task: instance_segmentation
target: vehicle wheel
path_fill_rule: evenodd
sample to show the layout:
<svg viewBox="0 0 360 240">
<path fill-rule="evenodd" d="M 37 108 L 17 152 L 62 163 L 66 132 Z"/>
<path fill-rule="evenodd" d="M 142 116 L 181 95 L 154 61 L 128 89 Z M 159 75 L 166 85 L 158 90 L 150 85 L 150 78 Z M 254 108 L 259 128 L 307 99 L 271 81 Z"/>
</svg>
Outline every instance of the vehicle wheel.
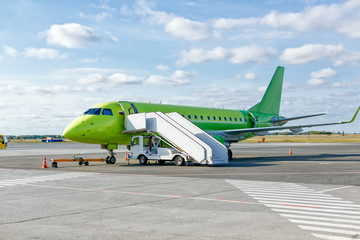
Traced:
<svg viewBox="0 0 360 240">
<path fill-rule="evenodd" d="M 80 162 L 79 160 L 79 165 L 82 165 L 83 163 L 82 159 Z"/>
<path fill-rule="evenodd" d="M 88 166 L 89 164 L 89 162 L 87 161 L 85 161 L 85 166 Z"/>
<path fill-rule="evenodd" d="M 117 159 L 113 156 L 112 155 L 109 159 L 109 163 L 111 164 L 115 164 L 116 160 Z"/>
<path fill-rule="evenodd" d="M 142 155 L 140 155 L 139 158 L 139 163 L 142 165 L 146 165 L 148 160 L 146 156 Z"/>
<path fill-rule="evenodd" d="M 164 165 L 165 164 L 165 160 L 158 160 L 158 162 L 160 165 Z"/>
<path fill-rule="evenodd" d="M 186 163 L 185 162 L 184 158 L 180 156 L 176 156 L 174 160 L 175 161 L 175 165 L 178 166 L 182 166 Z"/>
<path fill-rule="evenodd" d="M 232 152 L 229 148 L 228 151 L 228 159 L 231 160 L 233 159 L 232 154 Z"/>
<path fill-rule="evenodd" d="M 110 160 L 109 162 L 110 157 L 108 155 L 105 160 L 106 164 L 110 164 Z"/>
</svg>

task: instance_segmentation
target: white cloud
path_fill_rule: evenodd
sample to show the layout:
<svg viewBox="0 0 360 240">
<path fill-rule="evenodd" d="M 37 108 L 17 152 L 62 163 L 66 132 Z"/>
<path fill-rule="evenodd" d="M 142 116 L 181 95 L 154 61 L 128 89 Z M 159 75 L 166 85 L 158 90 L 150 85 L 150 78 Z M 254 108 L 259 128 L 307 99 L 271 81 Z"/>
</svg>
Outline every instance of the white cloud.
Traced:
<svg viewBox="0 0 360 240">
<path fill-rule="evenodd" d="M 109 77 L 109 81 L 114 84 L 138 84 L 142 82 L 142 79 L 139 77 L 129 75 L 121 73 L 114 73 Z"/>
<path fill-rule="evenodd" d="M 41 33 L 41 35 L 45 36 L 48 44 L 61 46 L 68 48 L 82 48 L 87 46 L 98 41 L 99 40 L 93 29 L 76 23 L 66 23 L 68 24 L 59 25 L 55 24 L 51 26 L 49 30 Z"/>
<path fill-rule="evenodd" d="M 138 7 L 136 11 L 139 15 L 143 17 L 149 21 L 149 23 L 156 24 L 164 26 L 165 31 L 176 37 L 191 41 L 197 41 L 202 40 L 213 37 L 217 37 L 216 33 L 210 31 L 206 24 L 198 21 L 194 21 L 183 17 L 181 17 L 161 11 L 156 11 L 152 9 L 153 5 L 154 4 L 141 0 L 138 3 Z"/>
<path fill-rule="evenodd" d="M 207 27 L 206 24 L 200 22 L 194 21 L 181 17 L 175 17 L 171 19 L 171 21 L 165 24 L 165 31 L 173 35 L 173 36 L 182 38 L 186 40 L 193 41 L 197 41 L 205 39 L 210 37 L 211 33 Z"/>
<path fill-rule="evenodd" d="M 90 74 L 86 75 L 78 80 L 78 83 L 84 85 L 91 85 L 88 87 L 93 87 L 97 85 L 98 84 L 100 84 L 104 86 L 110 87 L 118 85 L 140 84 L 142 83 L 142 78 L 122 73 L 113 73 L 112 75 L 108 76 L 105 75 L 100 73 L 92 73 L 94 74 Z"/>
<path fill-rule="evenodd" d="M 117 10 L 116 9 L 111 7 L 108 5 L 104 3 L 103 4 L 99 5 L 101 4 L 98 5 L 94 4 L 90 4 L 89 6 L 96 9 L 100 9 L 109 11 L 113 12 Z"/>
<path fill-rule="evenodd" d="M 253 80 L 257 78 L 256 74 L 252 73 L 247 73 L 243 75 L 239 74 L 237 74 L 235 75 L 235 79 L 240 80 Z"/>
<path fill-rule="evenodd" d="M 337 82 L 333 84 L 333 87 L 340 88 L 357 89 L 359 89 L 360 85 L 360 79 L 353 79 L 355 80 L 344 82 Z"/>
<path fill-rule="evenodd" d="M 17 50 L 14 48 L 4 45 L 3 47 L 4 49 L 5 55 L 7 55 L 14 58 L 17 56 Z"/>
<path fill-rule="evenodd" d="M 24 56 L 28 58 L 36 58 L 44 60 L 44 59 L 51 60 L 59 59 L 63 59 L 67 58 L 67 55 L 65 53 L 61 54 L 58 50 L 54 49 L 41 48 L 39 49 L 31 47 L 30 48 L 26 48 L 24 52 Z"/>
<path fill-rule="evenodd" d="M 104 75 L 97 73 L 92 73 L 94 74 L 90 74 L 86 75 L 78 80 L 78 83 L 84 85 L 89 85 L 97 83 L 105 82 L 106 81 L 106 77 Z"/>
<path fill-rule="evenodd" d="M 194 48 L 188 51 L 184 49 L 180 54 L 180 58 L 176 64 L 180 66 L 184 66 L 193 63 L 200 63 L 210 61 L 226 60 L 233 64 L 240 64 L 252 62 L 253 63 L 265 63 L 271 56 L 275 55 L 277 51 L 273 48 L 269 47 L 262 47 L 254 45 L 250 46 L 246 46 L 230 49 L 226 49 L 221 47 L 217 47 L 211 50 L 207 50 L 200 48 Z"/>
<path fill-rule="evenodd" d="M 323 79 L 309 79 L 306 83 L 306 85 L 312 87 L 316 87 L 324 85 L 328 82 L 327 81 Z"/>
<path fill-rule="evenodd" d="M 325 5 L 326 4 L 305 8 L 303 11 L 297 12 L 282 13 L 273 11 L 262 17 L 242 18 L 221 18 L 213 20 L 212 26 L 216 29 L 225 29 L 253 27 L 268 27 L 276 29 L 283 29 L 292 30 L 300 32 L 307 32 L 323 30 L 333 30 L 352 38 L 360 38 L 359 17 L 358 13 L 360 9 L 360 2 L 357 0 L 349 0 L 342 3 Z"/>
<path fill-rule="evenodd" d="M 156 69 L 160 71 L 165 71 L 169 70 L 169 66 L 165 65 L 161 65 L 163 64 L 156 66 Z"/>
<path fill-rule="evenodd" d="M 338 77 L 338 72 L 330 68 L 325 68 L 327 69 L 322 69 L 316 72 L 311 72 L 310 74 L 311 78 L 323 79 L 324 78 L 333 78 Z"/>
<path fill-rule="evenodd" d="M 360 60 L 360 52 L 352 52 L 346 49 L 341 45 L 331 45 L 311 44 L 307 44 L 297 48 L 286 48 L 280 57 L 280 61 L 286 64 L 302 64 L 312 62 L 317 60 L 326 59 L 330 60 L 336 66 L 340 66 L 349 63 L 355 62 Z"/>
<path fill-rule="evenodd" d="M 252 80 L 256 79 L 256 75 L 253 73 L 246 73 L 244 77 L 245 80 Z"/>
<path fill-rule="evenodd" d="M 145 81 L 145 85 L 149 85 L 166 86 L 179 86 L 186 85 L 190 83 L 190 80 L 188 79 L 192 78 L 193 74 L 185 71 L 180 70 L 176 70 L 170 77 L 167 77 L 159 75 L 152 75 Z"/>
</svg>

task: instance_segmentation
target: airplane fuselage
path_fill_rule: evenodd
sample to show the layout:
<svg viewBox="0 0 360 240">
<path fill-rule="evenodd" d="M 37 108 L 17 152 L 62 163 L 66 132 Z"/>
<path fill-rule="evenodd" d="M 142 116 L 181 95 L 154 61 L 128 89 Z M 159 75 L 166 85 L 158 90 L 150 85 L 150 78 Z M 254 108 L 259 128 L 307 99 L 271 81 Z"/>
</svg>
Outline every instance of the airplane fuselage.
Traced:
<svg viewBox="0 0 360 240">
<path fill-rule="evenodd" d="M 269 120 L 274 117 L 280 117 L 270 114 L 258 114 L 243 110 L 236 110 L 196 107 L 173 105 L 133 102 L 122 101 L 118 102 L 106 102 L 95 105 L 68 125 L 64 131 L 64 136 L 69 139 L 80 142 L 96 144 L 106 144 L 110 146 L 115 145 L 129 145 L 134 134 L 126 133 L 122 133 L 126 128 L 127 115 L 131 114 L 151 112 L 161 112 L 165 113 L 176 112 L 184 117 L 203 130 L 208 132 L 220 130 L 243 129 L 247 128 L 266 127 L 272 126 Z M 220 136 L 212 135 L 218 140 L 224 143 L 228 141 Z M 254 136 L 254 134 L 249 133 L 242 137 L 242 139 Z"/>
</svg>

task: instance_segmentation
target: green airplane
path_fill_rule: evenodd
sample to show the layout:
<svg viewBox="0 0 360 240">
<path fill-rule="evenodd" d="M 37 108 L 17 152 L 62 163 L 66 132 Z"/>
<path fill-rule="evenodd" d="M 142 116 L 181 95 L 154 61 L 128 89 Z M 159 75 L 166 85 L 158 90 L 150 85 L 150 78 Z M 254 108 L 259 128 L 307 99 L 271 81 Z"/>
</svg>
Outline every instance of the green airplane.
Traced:
<svg viewBox="0 0 360 240">
<path fill-rule="evenodd" d="M 322 115 L 324 115 L 324 113 L 288 118 L 283 117 L 279 115 L 281 97 L 284 71 L 284 67 L 278 66 L 266 91 L 262 99 L 259 103 L 247 110 L 235 110 L 197 107 L 173 105 L 120 101 L 107 102 L 96 104 L 70 123 L 64 130 L 63 135 L 68 139 L 79 142 L 94 144 L 100 144 L 101 148 L 109 150 L 109 155 L 107 158 L 107 163 L 114 164 L 116 160 L 114 154 L 114 150 L 118 148 L 118 145 L 129 145 L 133 136 L 139 133 L 128 131 L 126 128 L 129 115 L 141 113 L 159 112 L 166 113 L 176 112 L 223 144 L 228 148 L 228 158 L 232 159 L 232 151 L 229 149 L 231 144 L 257 135 L 263 135 L 270 131 L 288 129 L 294 132 L 301 132 L 303 128 L 341 124 L 352 123 L 355 119 L 360 109 L 360 106 L 350 121 L 331 123 L 312 124 L 306 125 L 282 126 L 289 121 Z"/>
</svg>

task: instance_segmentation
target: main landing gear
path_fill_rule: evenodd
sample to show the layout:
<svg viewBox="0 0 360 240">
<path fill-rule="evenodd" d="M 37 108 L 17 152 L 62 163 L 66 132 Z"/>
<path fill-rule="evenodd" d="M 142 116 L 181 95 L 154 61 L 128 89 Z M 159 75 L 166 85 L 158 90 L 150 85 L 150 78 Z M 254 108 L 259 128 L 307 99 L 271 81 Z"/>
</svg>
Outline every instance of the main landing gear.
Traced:
<svg viewBox="0 0 360 240">
<path fill-rule="evenodd" d="M 107 164 L 115 164 L 116 162 L 116 158 L 115 158 L 113 150 L 111 149 L 112 150 L 108 150 L 108 151 L 110 155 L 111 156 L 107 156 L 105 160 Z"/>
<path fill-rule="evenodd" d="M 231 150 L 229 148 L 228 151 L 228 160 L 232 160 L 233 159 L 233 155 Z"/>
</svg>

